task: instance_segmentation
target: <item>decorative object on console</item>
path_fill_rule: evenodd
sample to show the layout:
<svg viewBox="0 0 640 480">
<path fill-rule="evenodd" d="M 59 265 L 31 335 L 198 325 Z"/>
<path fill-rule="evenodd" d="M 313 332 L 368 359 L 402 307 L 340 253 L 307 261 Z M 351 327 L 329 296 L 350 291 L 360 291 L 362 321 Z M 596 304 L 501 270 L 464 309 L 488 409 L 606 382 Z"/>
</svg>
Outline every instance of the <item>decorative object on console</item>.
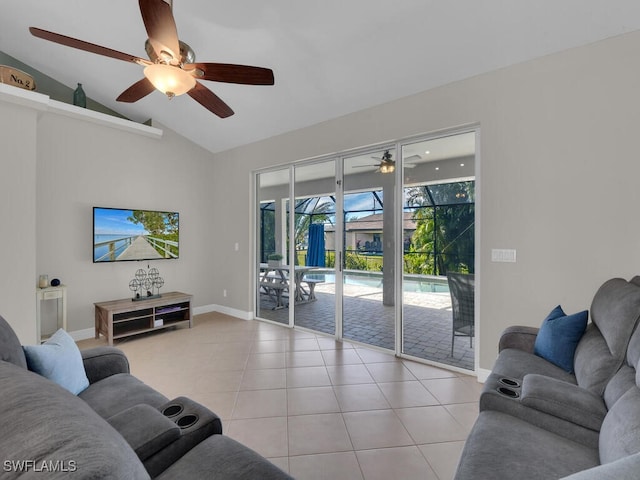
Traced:
<svg viewBox="0 0 640 480">
<path fill-rule="evenodd" d="M 45 288 L 49 286 L 48 275 L 44 274 L 39 276 L 39 280 L 38 284 L 39 288 Z"/>
<path fill-rule="evenodd" d="M 159 291 L 164 284 L 164 279 L 161 277 L 157 268 L 150 268 L 148 272 L 143 269 L 139 269 L 136 271 L 135 276 L 129 283 L 129 289 L 135 293 L 135 297 L 131 299 L 134 301 L 153 298 L 161 298 Z M 154 289 L 156 292 L 154 295 Z"/>
<path fill-rule="evenodd" d="M 34 79 L 26 73 L 12 67 L 0 65 L 0 83 L 14 86 L 28 90 L 35 90 L 36 86 Z"/>
<path fill-rule="evenodd" d="M 81 83 L 76 84 L 78 85 L 73 94 L 73 104 L 80 107 L 85 108 L 86 108 L 86 95 L 82 87 Z"/>
<path fill-rule="evenodd" d="M 57 278 L 53 278 L 55 279 L 52 279 L 50 284 L 54 287 L 59 286 L 61 285 L 61 281 Z"/>
</svg>

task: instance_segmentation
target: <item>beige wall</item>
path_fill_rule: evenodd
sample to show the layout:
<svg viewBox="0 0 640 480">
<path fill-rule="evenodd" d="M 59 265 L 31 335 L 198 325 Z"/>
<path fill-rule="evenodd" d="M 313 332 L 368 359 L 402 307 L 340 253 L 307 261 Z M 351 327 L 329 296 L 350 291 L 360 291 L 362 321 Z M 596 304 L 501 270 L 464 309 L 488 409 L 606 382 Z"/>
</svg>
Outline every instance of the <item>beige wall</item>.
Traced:
<svg viewBox="0 0 640 480">
<path fill-rule="evenodd" d="M 194 294 L 194 306 L 211 305 L 213 300 L 210 287 L 212 272 L 215 228 L 214 219 L 210 216 L 209 193 L 212 180 L 208 178 L 211 154 L 165 128 L 161 138 L 153 138 L 57 113 L 47 108 L 47 97 L 31 93 L 35 105 L 17 106 L 0 94 L 0 135 L 3 147 L 0 187 L 3 199 L 0 208 L 2 234 L 0 290 L 0 312 L 15 329 L 23 343 L 36 342 L 35 291 L 38 275 L 44 273 L 61 279 L 68 288 L 68 330 L 75 332 L 92 329 L 94 322 L 93 302 L 130 297 L 128 285 L 137 268 L 157 267 L 165 280 L 163 291 L 179 290 Z M 126 262 L 115 264 L 92 264 L 92 206 L 153 209 L 180 212 L 181 250 L 179 259 L 147 262 Z"/>
<path fill-rule="evenodd" d="M 251 265 L 247 242 L 252 231 L 249 194 L 252 169 L 477 122 L 481 130 L 477 171 L 480 214 L 479 274 L 480 286 L 480 368 L 490 369 L 497 354 L 496 346 L 500 331 L 514 323 L 538 326 L 548 311 L 561 302 L 568 312 L 588 307 L 598 285 L 611 276 L 631 277 L 640 270 L 640 224 L 637 220 L 639 165 L 637 131 L 640 118 L 640 33 L 636 32 L 458 82 L 350 115 L 216 155 L 212 171 L 223 180 L 212 193 L 213 218 L 230 227 L 220 231 L 221 252 L 216 256 L 215 303 L 223 303 L 222 288 L 229 290 L 228 306 L 247 311 L 252 306 Z M 510 264 L 490 262 L 491 248 L 516 248 L 518 263 Z M 234 241 L 242 242 L 242 256 L 229 253 Z M 233 198 L 233 208 L 228 208 L 228 200 Z"/>
<path fill-rule="evenodd" d="M 0 222 L 0 315 L 9 321 L 22 341 L 31 341 L 36 338 L 35 306 L 36 264 L 36 223 L 35 219 L 36 203 L 35 190 L 36 168 L 36 125 L 38 112 L 31 107 L 15 104 L 8 104 L 2 103 L 0 113 Z"/>
</svg>

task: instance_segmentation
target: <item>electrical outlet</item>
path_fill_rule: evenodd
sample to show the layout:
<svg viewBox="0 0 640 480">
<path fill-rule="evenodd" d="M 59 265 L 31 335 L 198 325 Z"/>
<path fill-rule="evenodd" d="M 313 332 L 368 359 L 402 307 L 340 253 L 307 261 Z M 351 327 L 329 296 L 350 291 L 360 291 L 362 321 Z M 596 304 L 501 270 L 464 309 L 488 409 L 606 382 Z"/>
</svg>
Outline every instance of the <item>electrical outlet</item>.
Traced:
<svg viewBox="0 0 640 480">
<path fill-rule="evenodd" d="M 240 243 L 236 242 L 234 247 L 235 249 L 235 251 L 239 251 L 239 244 Z"/>
<path fill-rule="evenodd" d="M 223 289 L 223 297 L 227 297 L 227 290 L 225 289 Z"/>
</svg>

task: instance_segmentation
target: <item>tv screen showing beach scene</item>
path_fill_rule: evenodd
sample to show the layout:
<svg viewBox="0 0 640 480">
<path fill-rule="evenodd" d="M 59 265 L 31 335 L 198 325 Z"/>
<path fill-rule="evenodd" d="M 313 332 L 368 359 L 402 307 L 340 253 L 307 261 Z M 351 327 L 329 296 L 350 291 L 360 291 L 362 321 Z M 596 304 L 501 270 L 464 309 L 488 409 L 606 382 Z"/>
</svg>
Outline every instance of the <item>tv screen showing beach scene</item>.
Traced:
<svg viewBox="0 0 640 480">
<path fill-rule="evenodd" d="M 131 261 L 165 259 L 174 259 L 179 257 L 179 213 L 172 212 L 93 207 L 93 263 L 124 261 Z"/>
</svg>

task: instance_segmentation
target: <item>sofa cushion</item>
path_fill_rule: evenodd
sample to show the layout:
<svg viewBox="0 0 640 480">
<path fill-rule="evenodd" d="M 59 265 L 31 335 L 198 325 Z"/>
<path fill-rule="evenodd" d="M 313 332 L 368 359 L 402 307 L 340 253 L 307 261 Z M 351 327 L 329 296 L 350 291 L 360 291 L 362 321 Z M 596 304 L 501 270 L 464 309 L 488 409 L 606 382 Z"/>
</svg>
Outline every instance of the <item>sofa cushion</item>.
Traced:
<svg viewBox="0 0 640 480">
<path fill-rule="evenodd" d="M 640 315 L 640 288 L 634 284 L 618 278 L 614 278 L 604 283 L 595 294 L 591 306 L 591 319 L 598 327 L 606 341 L 612 354 L 616 356 L 625 356 L 629 340 Z"/>
<path fill-rule="evenodd" d="M 627 347 L 633 331 L 640 316 L 640 287 L 617 277 L 604 283 L 597 291 L 592 302 L 590 315 L 592 321 L 578 345 L 574 359 L 575 374 L 579 385 L 593 391 L 597 394 L 602 394 L 608 381 L 622 364 L 627 354 Z"/>
<path fill-rule="evenodd" d="M 537 335 L 534 346 L 534 353 L 543 358 L 560 367 L 570 373 L 574 372 L 574 356 L 577 345 L 584 332 L 587 325 L 588 313 L 586 310 L 570 315 L 565 314 L 560 305 L 557 305 L 550 313 L 543 322 Z"/>
<path fill-rule="evenodd" d="M 640 452 L 640 410 L 640 389 L 634 386 L 624 394 L 613 406 L 607 414 L 601 427 L 600 440 L 600 460 L 603 464 L 615 461 L 624 457 L 630 455 Z"/>
<path fill-rule="evenodd" d="M 633 367 L 637 366 L 640 361 L 640 328 L 637 327 L 631 336 L 629 343 L 627 347 L 627 354 L 626 359 L 627 365 Z"/>
<path fill-rule="evenodd" d="M 493 479 L 512 479 L 542 480 L 555 479 L 598 465 L 598 451 L 594 448 L 590 448 L 535 426 L 525 421 L 500 412 L 492 411 L 481 412 L 468 437 L 462 452 L 455 479 L 460 480 Z"/>
<path fill-rule="evenodd" d="M 575 376 L 542 358 L 535 355 L 521 350 L 509 348 L 501 351 L 491 371 L 497 375 L 518 379 L 523 379 L 526 374 L 533 373 L 544 375 L 574 384 L 576 383 Z"/>
<path fill-rule="evenodd" d="M 53 381 L 74 394 L 78 394 L 90 385 L 85 370 L 81 354 L 75 342 L 69 334 L 62 329 L 58 329 L 43 345 L 29 346 L 23 347 L 27 361 L 28 369 Z"/>
<path fill-rule="evenodd" d="M 598 395 L 602 395 L 608 382 L 619 368 L 623 361 L 620 357 L 614 356 L 609 349 L 608 345 L 595 324 L 590 323 L 576 349 L 576 353 L 574 359 L 574 365 L 576 380 L 578 384 L 582 387 L 592 391 Z"/>
<path fill-rule="evenodd" d="M 78 478 L 149 479 L 148 474 L 130 446 L 106 421 L 101 418 L 82 400 L 56 384 L 35 373 L 0 360 L 0 378 L 2 405 L 0 412 L 0 450 L 3 462 L 36 461 L 36 466 L 51 465 L 58 470 L 35 474 L 33 467 L 23 478 L 44 478 L 51 479 Z M 17 478 L 20 472 L 4 472 L 1 478 Z"/>
<path fill-rule="evenodd" d="M 148 386 L 135 377 L 129 374 L 123 373 L 113 375 L 90 385 L 87 389 L 80 393 L 79 397 L 86 402 L 103 418 L 108 418 L 132 407 L 139 404 L 147 404 L 153 407 L 157 408 L 169 401 L 165 396 Z"/>
<path fill-rule="evenodd" d="M 616 373 L 609 382 L 608 382 L 604 392 L 603 398 L 608 409 L 611 409 L 616 402 L 631 388 L 636 387 L 635 376 L 636 378 L 636 373 L 635 369 L 627 365 L 623 365 Z"/>
<path fill-rule="evenodd" d="M 12 328 L 4 318 L 0 315 L 0 360 L 5 361 L 26 369 L 28 367 L 23 349 L 19 340 Z"/>
</svg>

